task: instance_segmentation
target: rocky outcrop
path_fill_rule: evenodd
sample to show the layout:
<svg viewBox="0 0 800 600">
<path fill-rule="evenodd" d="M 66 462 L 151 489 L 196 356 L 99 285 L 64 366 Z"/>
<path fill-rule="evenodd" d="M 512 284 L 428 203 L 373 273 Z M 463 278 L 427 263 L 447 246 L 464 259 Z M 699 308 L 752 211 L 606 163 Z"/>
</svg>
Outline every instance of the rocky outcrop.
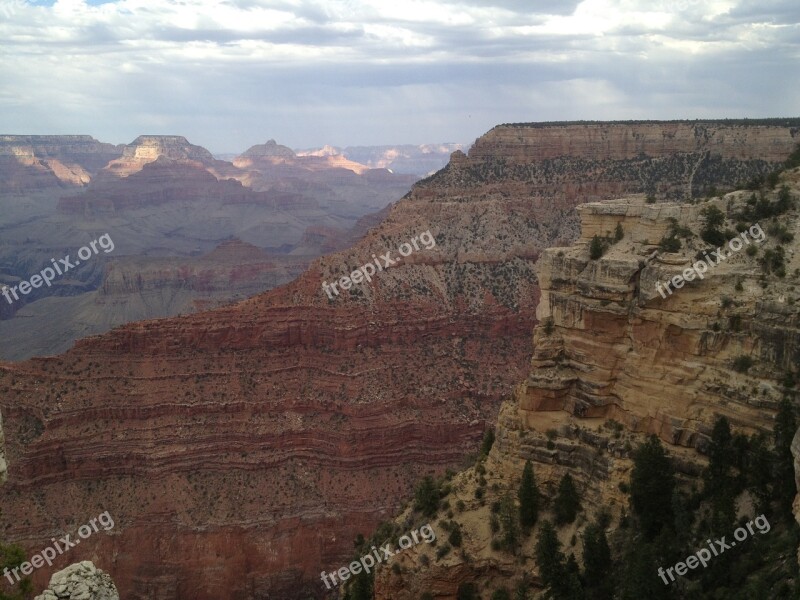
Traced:
<svg viewBox="0 0 800 600">
<path fill-rule="evenodd" d="M 630 480 L 630 450 L 652 433 L 664 440 L 681 479 L 698 477 L 706 463 L 705 454 L 715 420 L 724 415 L 738 432 L 771 432 L 779 402 L 787 391 L 783 383 L 787 371 L 796 374 L 800 358 L 800 292 L 795 286 L 800 267 L 800 168 L 783 175 L 795 198 L 795 208 L 779 219 L 795 237 L 790 243 L 770 235 L 767 219 L 763 219 L 763 236 L 749 228 L 751 244 L 760 248 L 755 256 L 727 245 L 725 260 L 662 297 L 655 286 L 685 272 L 709 245 L 699 239 L 702 210 L 714 205 L 731 217 L 748 204 L 751 192 L 736 192 L 697 204 L 649 204 L 641 197 L 578 206 L 582 233 L 575 246 L 545 249 L 536 267 L 541 289 L 530 372 L 498 414 L 496 441 L 480 475 L 472 468 L 456 475 L 450 484 L 449 507 L 464 503 L 454 518 L 461 524 L 464 540 L 461 553 L 424 561 L 416 557 L 400 570 L 383 569 L 376 578 L 375 599 L 411 600 L 426 591 L 453 598 L 459 581 L 480 581 L 482 590 L 515 583 L 524 572 L 535 585 L 538 581 L 537 568 L 519 566 L 535 562 L 534 535 L 524 540 L 516 555 L 492 551 L 488 529 L 489 506 L 507 492 L 515 494 L 525 460 L 531 459 L 542 496 L 553 499 L 561 476 L 568 471 L 579 486 L 588 518 L 603 506 L 617 517 L 627 506 L 627 496 L 619 489 Z M 787 278 L 764 273 L 758 258 L 780 246 L 785 253 Z M 618 223 L 624 234 L 597 260 L 590 259 L 590 238 L 614 233 Z M 690 230 L 679 252 L 664 252 L 654 243 L 675 227 Z M 581 536 L 576 525 L 560 530 L 562 544 L 568 548 L 573 535 Z M 475 501 L 476 481 L 485 474 L 486 501 Z M 800 433 L 792 443 L 795 456 L 799 455 Z M 767 195 L 774 202 L 777 191 Z"/>
<path fill-rule="evenodd" d="M 295 152 L 290 148 L 286 146 L 280 145 L 273 139 L 268 140 L 265 144 L 255 145 L 251 147 L 240 156 L 243 158 L 280 157 L 287 158 L 295 158 L 296 156 Z"/>
<path fill-rule="evenodd" d="M 115 535 L 87 539 L 76 552 L 112 557 L 114 577 L 125 598 L 303 598 L 323 595 L 319 572 L 348 562 L 354 538 L 394 512 L 420 475 L 456 466 L 475 448 L 485 426 L 529 368 L 530 336 L 540 292 L 533 265 L 548 246 L 573 242 L 579 235 L 576 205 L 629 189 L 640 191 L 661 178 L 640 179 L 640 160 L 538 156 L 539 128 L 511 127 L 515 135 L 496 142 L 492 154 L 455 153 L 447 169 L 420 183 L 352 248 L 317 260 L 295 282 L 235 305 L 186 317 L 136 323 L 82 341 L 61 357 L 0 366 L 0 406 L 6 415 L 8 447 L 16 468 L 10 482 L 0 493 L 4 509 L 0 526 L 12 540 L 31 546 L 49 538 L 53 524 L 81 518 L 85 507 L 100 506 L 119 516 Z M 562 435 L 554 444 L 553 473 L 570 461 L 588 465 L 587 473 L 603 473 L 609 458 L 582 445 L 601 436 L 566 422 L 584 417 L 570 409 L 603 394 L 582 395 L 565 385 L 563 407 L 542 413 Z M 399 259 L 398 248 L 430 230 L 436 245 L 421 247 L 371 279 L 329 298 L 321 287 L 386 254 Z M 504 408 L 500 420 L 518 423 L 501 427 L 497 447 L 508 446 L 524 420 L 515 409 Z M 752 175 L 765 166 L 744 148 L 737 169 Z M 519 447 L 545 455 L 553 451 L 531 431 Z M 667 187 L 689 189 L 690 171 L 675 171 Z M 655 146 L 651 161 L 684 164 Z M 671 425 L 693 443 L 691 422 Z M 658 420 L 637 416 L 643 430 Z M 631 419 L 642 405 L 630 400 Z M 35 489 L 41 502 L 27 501 Z M 600 298 L 586 302 L 604 308 Z"/>
<path fill-rule="evenodd" d="M 171 135 L 144 135 L 137 138 L 130 144 L 125 146 L 121 157 L 109 163 L 104 170 L 117 176 L 124 177 L 141 170 L 145 165 L 162 158 L 172 161 L 198 163 L 202 165 L 213 164 L 215 160 L 210 152 L 202 147 L 191 144 L 183 136 Z"/>
<path fill-rule="evenodd" d="M 52 575 L 48 589 L 34 599 L 38 600 L 119 600 L 120 596 L 110 576 L 97 568 L 89 561 L 82 561 Z"/>
<path fill-rule="evenodd" d="M 123 147 L 99 142 L 90 136 L 79 135 L 51 136 L 19 135 L 1 135 L 0 140 L 0 194 L 28 194 L 53 190 L 85 186 L 97 172 L 107 164 L 121 155 Z"/>
<path fill-rule="evenodd" d="M 421 145 L 361 146 L 338 148 L 327 145 L 321 148 L 298 152 L 299 156 L 335 156 L 340 155 L 347 159 L 367 166 L 372 169 L 388 169 L 395 173 L 402 173 L 411 174 L 421 177 L 431 174 L 446 166 L 451 153 L 457 150 L 463 150 L 467 147 L 463 144 L 427 144 Z"/>
</svg>

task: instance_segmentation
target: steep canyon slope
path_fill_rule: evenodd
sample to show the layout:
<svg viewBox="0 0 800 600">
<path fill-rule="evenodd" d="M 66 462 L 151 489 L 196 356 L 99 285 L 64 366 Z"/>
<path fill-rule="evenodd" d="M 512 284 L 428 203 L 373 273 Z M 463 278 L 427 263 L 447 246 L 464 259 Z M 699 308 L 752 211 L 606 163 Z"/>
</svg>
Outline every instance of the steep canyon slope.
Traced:
<svg viewBox="0 0 800 600">
<path fill-rule="evenodd" d="M 800 134 L 796 126 L 713 123 L 635 123 L 497 127 L 478 140 L 468 155 L 456 151 L 446 169 L 419 184 L 352 248 L 316 260 L 297 281 L 235 305 L 185 317 L 131 324 L 82 342 L 62 356 L 0 366 L 0 406 L 5 422 L 11 477 L 0 493 L 4 510 L 0 524 L 7 537 L 30 548 L 106 509 L 118 520 L 113 534 L 91 538 L 71 555 L 70 562 L 99 555 L 125 599 L 304 598 L 323 595 L 318 571 L 340 567 L 352 552 L 352 538 L 393 513 L 420 475 L 458 465 L 475 446 L 486 422 L 494 420 L 501 401 L 525 375 L 539 290 L 532 266 L 547 247 L 571 243 L 578 235 L 577 204 L 636 192 L 676 195 L 764 173 L 787 156 Z M 388 252 L 429 230 L 437 241 L 339 295 L 328 299 L 321 286 Z"/>
<path fill-rule="evenodd" d="M 376 599 L 411 600 L 426 592 L 453 599 L 459 584 L 475 580 L 488 594 L 501 587 L 515 587 L 524 577 L 542 589 L 534 549 L 535 534 L 525 540 L 516 555 L 494 548 L 490 507 L 509 492 L 516 495 L 524 462 L 531 459 L 542 494 L 545 518 L 552 518 L 551 503 L 563 474 L 569 473 L 578 486 L 587 516 L 559 531 L 564 548 L 580 557 L 581 547 L 569 541 L 581 537 L 586 524 L 603 509 L 609 510 L 616 524 L 629 505 L 625 488 L 631 476 L 631 450 L 653 433 L 665 443 L 680 478 L 695 482 L 706 462 L 713 427 L 719 417 L 726 417 L 735 431 L 747 434 L 772 431 L 781 398 L 793 392 L 800 357 L 800 167 L 784 174 L 782 182 L 794 198 L 794 209 L 775 217 L 754 216 L 755 194 L 741 190 L 695 204 L 646 204 L 643 197 L 580 205 L 581 236 L 574 246 L 544 250 L 536 268 L 541 290 L 530 371 L 500 411 L 494 447 L 483 466 L 458 473 L 451 483 L 450 507 L 464 501 L 465 508 L 454 517 L 463 531 L 463 551 L 438 560 L 430 550 L 420 548 L 402 559 L 400 573 L 385 568 L 376 581 Z M 708 207 L 720 208 L 731 231 L 736 223 L 746 224 L 751 241 L 722 246 L 725 260 L 668 293 L 662 284 L 691 267 L 709 244 L 699 239 Z M 590 258 L 591 238 L 615 230 L 619 223 L 624 236 L 596 261 Z M 678 228 L 685 228 L 681 249 L 672 253 L 659 248 L 658 242 Z M 783 255 L 782 270 L 765 257 Z M 766 193 L 767 202 L 778 203 L 779 190 Z M 481 501 L 473 494 L 479 486 L 487 491 Z"/>
</svg>

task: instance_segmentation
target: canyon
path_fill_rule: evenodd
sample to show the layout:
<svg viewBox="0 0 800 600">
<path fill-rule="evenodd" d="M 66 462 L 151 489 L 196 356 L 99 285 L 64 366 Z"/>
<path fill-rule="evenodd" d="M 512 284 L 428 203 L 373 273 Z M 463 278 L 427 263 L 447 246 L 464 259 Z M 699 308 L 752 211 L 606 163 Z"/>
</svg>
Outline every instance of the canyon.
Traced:
<svg viewBox="0 0 800 600">
<path fill-rule="evenodd" d="M 631 478 L 632 450 L 653 433 L 665 444 L 680 480 L 695 483 L 706 464 L 713 424 L 724 416 L 735 430 L 746 434 L 772 431 L 781 398 L 797 391 L 783 382 L 787 373 L 795 374 L 800 363 L 800 291 L 796 286 L 800 272 L 800 168 L 784 173 L 781 181 L 795 198 L 795 209 L 779 219 L 795 237 L 787 244 L 766 233 L 777 219 L 761 219 L 765 237 L 758 253 L 734 252 L 699 278 L 663 298 L 655 286 L 688 269 L 707 245 L 696 236 L 703 226 L 702 211 L 714 206 L 730 218 L 747 206 L 752 191 L 736 191 L 697 203 L 647 203 L 642 195 L 577 206 L 582 233 L 572 246 L 544 249 L 535 268 L 541 292 L 529 371 L 499 410 L 495 444 L 481 468 L 473 467 L 456 474 L 449 485 L 448 506 L 464 505 L 454 518 L 462 526 L 463 550 L 438 559 L 431 551 L 412 549 L 397 563 L 399 569 L 382 569 L 375 581 L 376 600 L 412 600 L 427 592 L 438 598 L 455 598 L 459 584 L 477 580 L 487 592 L 516 585 L 526 575 L 535 589 L 542 589 L 532 535 L 515 555 L 493 548 L 490 506 L 507 492 L 516 493 L 525 460 L 531 460 L 545 503 L 555 496 L 561 477 L 567 472 L 577 484 L 587 517 L 558 531 L 562 547 L 580 557 L 581 547 L 569 541 L 582 537 L 586 524 L 605 509 L 617 520 L 629 509 L 625 487 Z M 765 274 L 757 256 L 782 246 L 786 256 L 786 278 Z M 619 224 L 624 236 L 595 261 L 589 255 L 592 237 L 614 231 Z M 678 252 L 664 252 L 657 243 L 676 226 L 694 232 Z M 751 357 L 752 366 L 744 370 L 736 364 L 739 356 Z M 793 443 L 795 456 L 800 455 L 800 432 Z M 398 521 L 405 526 L 411 517 L 406 511 Z M 480 487 L 487 490 L 485 500 L 474 493 Z"/>
<path fill-rule="evenodd" d="M 660 200 L 695 197 L 769 172 L 784 160 L 800 140 L 799 122 L 774 123 L 710 121 L 500 125 L 478 139 L 467 154 L 456 150 L 446 168 L 416 184 L 350 247 L 316 259 L 295 281 L 229 306 L 180 317 L 133 323 L 82 340 L 61 356 L 0 364 L 0 404 L 5 430 L 10 479 L 0 492 L 3 509 L 0 524 L 7 538 L 31 550 L 106 509 L 118 523 L 109 535 L 92 537 L 72 553 L 68 561 L 89 560 L 113 577 L 122 597 L 133 599 L 306 598 L 324 595 L 318 573 L 348 562 L 356 535 L 393 516 L 420 477 L 464 465 L 488 424 L 498 421 L 498 440 L 488 460 L 499 475 L 529 455 L 552 467 L 538 472 L 548 485 L 566 464 L 581 464 L 580 483 L 613 500 L 616 445 L 597 458 L 598 435 L 574 422 L 618 418 L 634 435 L 653 430 L 689 454 L 702 445 L 715 399 L 690 403 L 674 391 L 700 368 L 704 373 L 702 393 L 730 394 L 728 415 L 762 424 L 772 410 L 770 388 L 750 404 L 737 379 L 727 378 L 730 353 L 754 346 L 764 356 L 786 348 L 766 323 L 752 323 L 762 337 L 719 339 L 707 333 L 706 316 L 682 317 L 692 293 L 660 303 L 650 295 L 634 320 L 640 283 L 675 268 L 661 263 L 634 277 L 668 215 L 691 218 L 669 203 L 646 204 L 645 194 Z M 414 253 L 397 266 L 330 301 L 320 287 L 429 229 L 437 247 Z M 618 221 L 626 230 L 625 244 L 587 267 L 587 232 L 612 230 Z M 469 577 L 471 567 L 456 562 L 429 575 L 441 585 Z M 697 344 L 715 351 L 714 369 L 696 364 Z M 553 317 L 554 334 L 535 329 L 531 368 L 531 332 L 538 321 Z M 600 202 L 639 193 L 638 205 Z M 770 319 L 777 319 L 785 305 L 770 299 Z M 641 390 L 638 376 L 652 367 L 653 379 Z M 556 429 L 555 454 L 541 431 Z M 665 398 L 658 407 L 644 395 L 656 389 Z M 630 347 L 638 358 L 625 367 Z M 763 302 L 754 289 L 747 302 Z M 691 337 L 674 335 L 692 325 Z M 489 560 L 485 568 L 503 570 Z"/>
<path fill-rule="evenodd" d="M 38 289 L 14 303 L 0 302 L 0 336 L 7 342 L 0 347 L 0 358 L 16 360 L 66 351 L 78 337 L 99 333 L 132 321 L 178 315 L 231 302 L 273 288 L 294 278 L 317 256 L 347 246 L 364 231 L 361 220 L 377 214 L 409 190 L 416 178 L 333 158 L 295 157 L 294 152 L 271 141 L 261 147 L 284 155 L 275 165 L 263 156 L 253 163 L 246 153 L 232 163 L 215 159 L 209 151 L 179 136 L 141 136 L 128 145 L 115 147 L 86 136 L 1 136 L 0 141 L 0 179 L 8 189 L 1 197 L 0 285 L 14 286 L 49 263 L 50 258 L 73 253 L 90 237 L 112 232 L 116 250 L 47 288 Z M 261 264 L 247 279 L 231 255 L 214 249 L 233 238 L 256 248 L 244 260 L 248 265 Z M 202 269 L 219 282 L 212 290 L 193 274 L 202 256 Z M 118 285 L 114 278 L 133 271 L 138 285 Z M 68 171 L 81 177 L 55 177 Z M 107 292 L 114 290 L 112 303 Z"/>
</svg>

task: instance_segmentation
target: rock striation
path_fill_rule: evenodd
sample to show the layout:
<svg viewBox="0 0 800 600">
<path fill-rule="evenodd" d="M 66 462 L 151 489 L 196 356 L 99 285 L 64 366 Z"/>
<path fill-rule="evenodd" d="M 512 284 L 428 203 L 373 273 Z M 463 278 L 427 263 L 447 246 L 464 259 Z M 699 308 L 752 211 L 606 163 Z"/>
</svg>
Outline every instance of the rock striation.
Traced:
<svg viewBox="0 0 800 600">
<path fill-rule="evenodd" d="M 665 442 L 681 478 L 695 478 L 702 472 L 713 424 L 724 415 L 738 432 L 771 431 L 778 405 L 785 392 L 785 373 L 796 373 L 800 358 L 800 291 L 795 288 L 800 265 L 800 168 L 782 176 L 795 198 L 795 208 L 779 219 L 795 237 L 790 243 L 770 236 L 768 219 L 762 221 L 764 239 L 757 256 L 735 251 L 705 274 L 662 298 L 654 286 L 684 272 L 708 246 L 699 237 L 702 210 L 713 205 L 730 217 L 747 205 L 752 192 L 734 192 L 696 204 L 647 204 L 642 196 L 580 205 L 581 235 L 574 246 L 544 249 L 536 267 L 541 292 L 529 374 L 499 411 L 495 444 L 485 464 L 487 488 L 516 490 L 525 460 L 532 460 L 540 488 L 551 499 L 563 474 L 570 473 L 584 498 L 592 498 L 589 513 L 605 506 L 617 517 L 628 503 L 619 486 L 630 479 L 630 450 L 652 433 Z M 488 591 L 507 584 L 522 572 L 518 565 L 534 559 L 533 535 L 516 556 L 491 550 L 487 521 L 491 518 L 488 506 L 495 498 L 480 503 L 475 500 L 476 472 L 472 468 L 454 477 L 450 505 L 462 500 L 467 508 L 456 517 L 463 530 L 464 550 L 471 560 L 452 554 L 445 560 L 411 558 L 400 573 L 385 568 L 376 579 L 376 600 L 411 600 L 426 591 L 453 598 L 460 581 L 478 581 Z M 787 258 L 785 278 L 763 273 L 758 257 L 781 246 Z M 592 260 L 588 252 L 592 236 L 613 233 L 618 223 L 625 234 L 600 259 Z M 663 252 L 655 243 L 676 226 L 692 231 L 678 252 Z M 746 369 L 736 365 L 738 357 L 749 356 L 753 364 Z M 561 538 L 566 547 L 570 536 L 580 531 L 568 528 Z M 793 442 L 793 452 L 798 456 L 800 433 Z M 537 570 L 526 570 L 536 584 Z"/>
<path fill-rule="evenodd" d="M 27 194 L 57 189 L 66 189 L 85 186 L 99 170 L 122 154 L 122 147 L 100 142 L 87 135 L 42 136 L 32 135 L 0 135 L 0 193 L 9 194 Z"/>
<path fill-rule="evenodd" d="M 7 449 L 16 467 L 1 495 L 4 509 L 0 525 L 12 540 L 32 546 L 50 538 L 53 525 L 90 517 L 97 506 L 118 518 L 113 536 L 92 536 L 75 552 L 113 557 L 110 568 L 124 598 L 309 598 L 324 594 L 318 573 L 346 563 L 352 551 L 352 539 L 393 513 L 421 475 L 454 467 L 475 448 L 485 426 L 529 369 L 530 339 L 540 292 L 534 264 L 549 246 L 572 243 L 580 235 L 576 205 L 613 196 L 621 189 L 642 192 L 663 182 L 666 190 L 690 190 L 691 169 L 642 176 L 642 164 L 682 165 L 691 159 L 669 155 L 657 144 L 638 159 L 566 156 L 554 159 L 541 150 L 541 127 L 507 126 L 490 131 L 491 153 L 480 139 L 469 153 L 455 152 L 446 169 L 420 183 L 353 247 L 317 260 L 294 282 L 235 305 L 184 317 L 131 324 L 82 341 L 62 356 L 0 365 L 0 407 L 6 417 Z M 574 406 L 612 411 L 602 389 L 587 393 L 563 380 L 559 393 L 565 399 L 552 410 L 538 410 L 532 383 L 516 395 L 529 400 L 524 411 L 503 407 L 497 447 L 508 447 L 531 411 L 554 422 L 565 433 L 555 446 L 565 450 L 554 471 L 573 461 L 602 473 L 608 459 L 577 443 L 592 436 L 566 421 L 585 418 Z M 328 299 L 322 286 L 391 251 L 429 229 L 437 244 L 409 255 L 368 282 Z M 703 426 L 640 414 L 643 403 L 622 404 L 633 429 L 677 433 L 686 446 L 701 445 Z M 593 268 L 624 303 L 633 292 L 618 281 L 628 264 L 611 252 L 602 269 Z M 581 256 L 569 254 L 569 270 L 556 277 L 543 272 L 550 305 L 557 306 L 553 280 L 580 290 Z M 730 169 L 749 177 L 771 167 L 754 143 Z M 607 298 L 587 298 L 586 316 L 614 330 L 623 320 L 616 305 L 594 318 Z M 520 447 L 550 453 L 532 432 Z M 584 357 L 576 348 L 568 364 L 577 368 Z M 612 136 L 617 128 L 636 132 L 634 125 L 606 125 Z M 43 500 L 34 504 L 26 501 L 35 490 Z M 712 173 L 708 180 L 721 186 L 725 181 Z M 556 325 L 560 334 L 567 334 L 567 322 Z M 771 410 L 767 395 L 761 419 Z M 574 130 L 557 127 L 569 139 Z M 655 415 L 677 416 L 668 408 Z M 591 329 L 576 329 L 591 340 Z M 761 415 L 755 403 L 747 410 Z"/>
<path fill-rule="evenodd" d="M 201 165 L 211 165 L 216 161 L 210 152 L 202 147 L 191 144 L 185 137 L 173 135 L 145 135 L 137 137 L 131 144 L 125 146 L 121 157 L 111 162 L 105 167 L 106 171 L 117 176 L 125 177 L 141 170 L 144 166 L 161 158 L 172 161 L 199 163 Z"/>
<path fill-rule="evenodd" d="M 48 588 L 41 594 L 36 596 L 35 600 L 119 600 L 120 596 L 110 576 L 94 566 L 91 561 L 83 561 L 56 573 L 52 577 Z"/>
</svg>

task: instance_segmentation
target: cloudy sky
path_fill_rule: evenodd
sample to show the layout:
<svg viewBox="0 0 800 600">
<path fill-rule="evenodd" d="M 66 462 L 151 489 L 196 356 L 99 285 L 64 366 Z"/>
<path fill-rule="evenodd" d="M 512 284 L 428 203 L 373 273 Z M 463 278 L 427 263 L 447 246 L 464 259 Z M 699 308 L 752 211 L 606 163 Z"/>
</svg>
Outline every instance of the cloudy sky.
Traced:
<svg viewBox="0 0 800 600">
<path fill-rule="evenodd" d="M 548 120 L 800 116 L 800 2 L 796 0 L 211 0 L 50 0 L 0 0 L 0 133 L 88 133 L 104 141 L 123 144 L 144 133 L 181 134 L 215 152 L 236 152 L 271 138 L 294 148 L 333 145 L 470 142 L 497 123 Z"/>
</svg>

